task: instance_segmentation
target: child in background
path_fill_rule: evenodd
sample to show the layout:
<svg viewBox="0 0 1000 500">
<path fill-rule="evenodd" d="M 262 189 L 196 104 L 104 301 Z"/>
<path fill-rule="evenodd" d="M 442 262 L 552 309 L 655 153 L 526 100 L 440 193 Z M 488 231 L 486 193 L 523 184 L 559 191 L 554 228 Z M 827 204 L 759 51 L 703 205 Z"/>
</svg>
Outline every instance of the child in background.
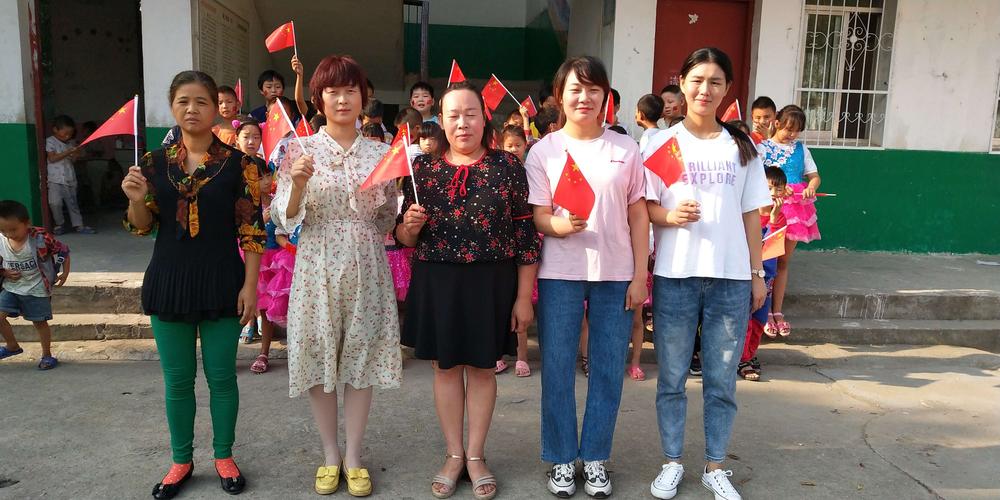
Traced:
<svg viewBox="0 0 1000 500">
<path fill-rule="evenodd" d="M 664 102 L 664 106 L 662 114 L 662 118 L 658 124 L 659 128 L 668 128 L 679 122 L 683 117 L 684 95 L 678 85 L 667 85 L 661 91 L 660 95 Z"/>
<path fill-rule="evenodd" d="M 773 136 L 775 131 L 776 106 L 773 100 L 766 96 L 761 96 L 753 101 L 751 109 L 751 117 L 753 125 L 753 130 L 750 134 L 751 139 L 756 143 L 759 144 Z"/>
<path fill-rule="evenodd" d="M 51 353 L 51 331 L 48 321 L 52 319 L 51 297 L 53 286 L 63 286 L 70 271 L 69 249 L 42 228 L 29 226 L 28 208 L 16 201 L 3 199 L 0 203 L 0 262 L 2 272 L 0 279 L 0 333 L 7 344 L 0 347 L 0 360 L 23 353 L 14 335 L 12 327 L 6 318 L 21 316 L 32 322 L 37 331 L 41 343 L 42 355 L 38 367 L 41 371 L 57 367 L 58 361 Z"/>
<path fill-rule="evenodd" d="M 377 142 L 385 142 L 385 136 L 383 132 L 381 127 L 377 124 L 373 123 L 369 123 L 362 126 L 361 131 L 361 135 L 366 139 L 371 140 Z"/>
<path fill-rule="evenodd" d="M 412 164 L 415 158 L 423 153 L 417 140 L 416 135 L 418 128 L 422 122 L 421 115 L 415 109 L 407 107 L 400 110 L 395 117 L 394 124 L 397 130 L 405 123 L 409 129 L 411 144 L 406 146 L 409 159 Z"/>
<path fill-rule="evenodd" d="M 422 121 L 427 121 L 438 122 L 438 117 L 433 113 L 434 101 L 434 88 L 427 82 L 420 81 L 414 84 L 410 90 L 410 106 L 420 114 Z"/>
<path fill-rule="evenodd" d="M 798 140 L 799 133 L 806 128 L 806 118 L 804 111 L 796 105 L 788 105 L 778 112 L 775 123 L 775 132 L 772 138 L 764 141 L 758 146 L 765 166 L 779 167 L 785 174 L 791 193 L 784 201 L 780 211 L 787 221 L 785 240 L 785 254 L 778 258 L 776 275 L 773 287 L 773 311 L 768 317 L 765 333 L 771 335 L 775 332 L 783 337 L 790 335 L 791 327 L 782 314 L 783 299 L 787 287 L 790 259 L 798 242 L 809 242 L 820 238 L 815 207 L 815 196 L 821 182 L 817 167 L 808 148 Z"/>
<path fill-rule="evenodd" d="M 559 110 L 552 107 L 541 108 L 535 118 L 535 124 L 540 136 L 539 138 L 543 138 L 550 133 L 554 132 L 559 129 Z"/>
<path fill-rule="evenodd" d="M 664 104 L 662 97 L 653 94 L 647 94 L 638 99 L 635 117 L 636 123 L 644 130 L 639 140 L 639 145 L 640 151 L 644 151 L 649 138 L 660 130 L 657 126 L 657 120 L 662 116 Z"/>
<path fill-rule="evenodd" d="M 84 225 L 77 199 L 77 180 L 72 160 L 76 159 L 82 154 L 74 139 L 76 131 L 75 122 L 67 115 L 58 115 L 53 120 L 52 130 L 53 134 L 46 139 L 48 200 L 54 223 L 53 234 L 58 235 L 63 234 L 65 220 L 62 207 L 68 209 L 71 224 L 79 234 L 95 234 L 96 230 Z"/>
<path fill-rule="evenodd" d="M 427 154 L 436 159 L 440 157 L 443 152 L 447 142 L 443 129 L 437 123 L 426 121 L 418 126 L 415 138 L 417 139 L 421 150 L 423 154 Z"/>
<path fill-rule="evenodd" d="M 527 149 L 527 142 L 523 128 L 516 125 L 506 125 L 501 132 L 501 145 L 503 150 L 514 155 L 523 163 Z"/>
<path fill-rule="evenodd" d="M 231 146 L 235 145 L 236 137 L 236 124 L 234 124 L 239 110 L 239 104 L 235 90 L 231 87 L 223 85 L 218 87 L 218 95 L 219 99 L 218 112 L 221 122 L 212 128 L 213 133 L 224 143 Z"/>
<path fill-rule="evenodd" d="M 384 123 L 384 107 L 382 102 L 376 99 L 370 98 L 362 111 L 361 118 L 361 123 L 362 129 L 365 125 L 374 124 L 378 126 L 383 136 L 382 142 L 391 142 L 393 136 L 388 131 Z"/>
<path fill-rule="evenodd" d="M 239 123 L 235 130 L 235 146 L 243 153 L 252 157 L 259 158 L 261 157 L 259 150 L 261 146 L 262 130 L 259 123 L 251 118 L 247 117 Z"/>
<path fill-rule="evenodd" d="M 265 100 L 265 104 L 251 111 L 249 115 L 259 123 L 266 123 L 267 111 L 277 98 L 283 96 L 285 82 L 283 76 L 279 73 L 273 70 L 266 70 L 260 74 L 257 82 L 259 91 Z"/>
<path fill-rule="evenodd" d="M 269 369 L 269 350 L 274 331 L 275 322 L 284 327 L 287 317 L 288 297 L 294 265 L 294 255 L 288 248 L 288 239 L 287 235 L 277 233 L 276 225 L 271 221 L 269 207 L 274 194 L 273 170 L 260 163 L 264 171 L 260 181 L 261 203 L 265 208 L 263 213 L 267 238 L 261 261 L 257 288 L 258 326 L 261 337 L 261 346 L 260 353 L 249 368 L 252 373 L 262 374 Z"/>
</svg>

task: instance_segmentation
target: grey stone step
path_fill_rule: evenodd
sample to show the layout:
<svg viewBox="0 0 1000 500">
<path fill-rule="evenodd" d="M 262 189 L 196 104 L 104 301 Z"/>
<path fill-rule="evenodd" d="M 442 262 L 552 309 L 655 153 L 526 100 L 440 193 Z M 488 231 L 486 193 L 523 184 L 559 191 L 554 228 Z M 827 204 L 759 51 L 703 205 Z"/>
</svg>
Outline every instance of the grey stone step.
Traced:
<svg viewBox="0 0 1000 500">
<path fill-rule="evenodd" d="M 860 293 L 854 292 L 819 294 L 806 294 L 792 293 L 786 297 L 783 309 L 791 317 L 858 319 L 881 320 L 885 319 L 932 320 L 1000 320 L 1000 294 L 990 291 L 969 290 L 965 291 L 926 291 L 910 293 Z"/>
<path fill-rule="evenodd" d="M 108 340 L 113 339 L 153 339 L 149 317 L 139 314 L 69 314 L 55 313 L 53 319 L 49 323 L 54 341 Z M 32 323 L 19 318 L 11 318 L 11 322 L 15 335 L 19 341 L 38 341 L 37 332 Z"/>
<path fill-rule="evenodd" d="M 799 318 L 792 321 L 793 331 L 790 336 L 776 340 L 765 339 L 764 343 L 779 341 L 795 344 L 812 344 L 829 343 L 855 345 L 874 345 L 897 344 L 922 345 L 946 345 L 975 348 L 993 352 L 1000 352 L 1000 320 L 891 320 L 851 319 L 821 319 Z"/>
</svg>

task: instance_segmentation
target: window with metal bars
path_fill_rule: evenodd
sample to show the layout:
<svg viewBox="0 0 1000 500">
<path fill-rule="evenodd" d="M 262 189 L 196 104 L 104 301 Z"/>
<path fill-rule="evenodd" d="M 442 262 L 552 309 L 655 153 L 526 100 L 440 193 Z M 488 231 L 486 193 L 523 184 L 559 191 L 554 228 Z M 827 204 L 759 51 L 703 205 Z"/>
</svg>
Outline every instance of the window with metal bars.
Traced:
<svg viewBox="0 0 1000 500">
<path fill-rule="evenodd" d="M 882 143 L 888 96 L 896 0 L 804 0 L 803 39 L 795 96 L 807 115 L 806 129 L 800 136 L 808 145 L 859 148 L 880 148 Z"/>
</svg>

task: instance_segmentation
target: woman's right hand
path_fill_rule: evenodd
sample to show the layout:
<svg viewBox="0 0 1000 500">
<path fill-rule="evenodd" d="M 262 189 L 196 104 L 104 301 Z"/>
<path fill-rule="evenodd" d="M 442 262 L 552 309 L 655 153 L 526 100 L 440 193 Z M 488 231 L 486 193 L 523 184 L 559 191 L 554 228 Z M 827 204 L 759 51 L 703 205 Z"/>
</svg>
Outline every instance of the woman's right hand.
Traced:
<svg viewBox="0 0 1000 500">
<path fill-rule="evenodd" d="M 131 202 L 143 203 L 148 192 L 148 188 L 147 179 L 142 175 L 140 166 L 131 166 L 121 185 L 123 191 Z"/>
<path fill-rule="evenodd" d="M 426 210 L 421 206 L 416 204 L 412 204 L 403 215 L 403 220 L 402 224 L 405 231 L 411 235 L 418 235 L 427 220 Z"/>
<path fill-rule="evenodd" d="M 673 225 L 680 227 L 684 227 L 688 224 L 700 220 L 700 204 L 694 200 L 683 200 L 673 209 L 667 213 L 667 223 Z"/>
<path fill-rule="evenodd" d="M 302 155 L 292 163 L 291 174 L 294 187 L 301 189 L 305 188 L 308 181 L 314 174 L 314 161 L 312 155 Z"/>
<path fill-rule="evenodd" d="M 573 213 L 569 213 L 567 218 L 571 225 L 571 234 L 578 233 L 584 231 L 587 227 L 587 219 L 583 219 L 578 217 Z"/>
</svg>

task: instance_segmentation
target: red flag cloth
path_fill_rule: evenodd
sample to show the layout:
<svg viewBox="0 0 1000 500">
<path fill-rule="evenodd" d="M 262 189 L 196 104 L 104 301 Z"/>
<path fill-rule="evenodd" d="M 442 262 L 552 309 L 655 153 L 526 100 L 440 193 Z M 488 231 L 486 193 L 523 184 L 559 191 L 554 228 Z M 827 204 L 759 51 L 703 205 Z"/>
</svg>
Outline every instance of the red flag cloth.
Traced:
<svg viewBox="0 0 1000 500">
<path fill-rule="evenodd" d="M 684 171 L 684 163 L 681 151 L 676 136 L 671 138 L 661 146 L 643 162 L 644 166 L 657 175 L 663 180 L 665 186 L 669 187 L 679 179 Z"/>
<path fill-rule="evenodd" d="M 135 135 L 135 106 L 136 100 L 132 98 L 109 118 L 96 130 L 79 145 L 82 146 L 96 139 L 108 136 L 117 135 Z"/>
<path fill-rule="evenodd" d="M 552 198 L 553 202 L 564 208 L 580 219 L 588 219 L 595 203 L 595 195 L 590 185 L 571 155 L 567 151 L 567 159 Z"/>
<path fill-rule="evenodd" d="M 300 137 L 305 137 L 313 135 L 315 132 L 312 128 L 307 120 L 303 116 L 300 121 L 295 130 L 297 135 Z"/>
<path fill-rule="evenodd" d="M 753 143 L 758 145 L 762 143 L 765 139 L 765 137 L 757 132 L 755 131 L 750 132 L 750 137 Z"/>
<path fill-rule="evenodd" d="M 284 118 L 281 111 L 276 107 L 282 105 L 277 100 L 276 105 L 272 105 L 268 113 L 263 129 L 262 145 L 264 149 L 264 154 L 266 159 L 270 159 L 272 152 L 277 146 L 279 142 L 287 133 L 293 131 L 290 125 Z"/>
<path fill-rule="evenodd" d="M 408 127 L 403 123 L 392 142 L 389 150 L 383 157 L 366 180 L 360 185 L 360 190 L 365 190 L 378 185 L 384 182 L 401 177 L 405 177 L 410 175 L 410 170 L 407 153 L 407 147 L 409 139 L 409 134 Z"/>
<path fill-rule="evenodd" d="M 779 257 L 785 254 L 785 233 L 788 226 L 784 226 L 766 237 L 762 243 L 762 260 L 767 260 Z"/>
<path fill-rule="evenodd" d="M 537 110 L 530 95 L 525 100 L 521 102 L 521 106 L 525 107 L 527 110 L 527 114 L 529 118 L 531 118 L 537 115 Z"/>
<path fill-rule="evenodd" d="M 242 82 L 239 78 L 235 87 L 235 91 L 239 107 L 242 107 L 243 101 L 243 93 Z"/>
<path fill-rule="evenodd" d="M 605 122 L 611 125 L 615 125 L 616 123 L 615 109 L 613 96 L 609 93 L 607 97 L 607 100 L 605 112 Z"/>
<path fill-rule="evenodd" d="M 721 121 L 726 122 L 733 120 L 741 120 L 741 113 L 739 107 L 739 101 L 735 100 L 725 111 L 721 117 Z"/>
<path fill-rule="evenodd" d="M 446 87 L 450 87 L 454 83 L 465 81 L 466 79 L 455 59 L 453 59 L 451 68 L 448 80 Z"/>
<path fill-rule="evenodd" d="M 507 92 L 503 85 L 495 75 L 491 75 L 491 77 L 486 84 L 481 93 L 487 108 L 490 110 L 496 110 L 499 105 L 503 100 Z"/>
<path fill-rule="evenodd" d="M 288 48 L 294 48 L 295 42 L 294 26 L 291 21 L 280 26 L 271 33 L 265 40 L 265 44 L 269 52 L 273 53 Z"/>
<path fill-rule="evenodd" d="M 487 107 L 485 108 L 484 108 L 486 120 L 489 121 L 491 121 L 493 117 L 488 107 Z"/>
</svg>

